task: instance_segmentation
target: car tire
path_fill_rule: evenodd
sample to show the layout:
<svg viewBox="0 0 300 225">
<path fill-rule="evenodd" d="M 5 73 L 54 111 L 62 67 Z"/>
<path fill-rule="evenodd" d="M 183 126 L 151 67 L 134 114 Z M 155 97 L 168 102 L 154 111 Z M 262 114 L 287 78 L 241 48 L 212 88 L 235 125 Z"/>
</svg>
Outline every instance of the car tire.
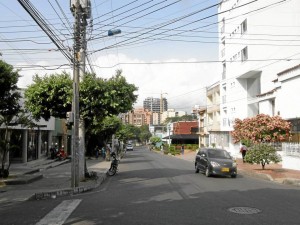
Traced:
<svg viewBox="0 0 300 225">
<path fill-rule="evenodd" d="M 197 165 L 197 163 L 195 163 L 195 173 L 199 173 L 199 169 Z"/>
<path fill-rule="evenodd" d="M 231 174 L 231 178 L 236 178 L 237 176 L 237 174 Z"/>
<path fill-rule="evenodd" d="M 206 167 L 205 174 L 206 177 L 210 177 L 211 175 L 211 174 L 208 167 Z"/>
</svg>

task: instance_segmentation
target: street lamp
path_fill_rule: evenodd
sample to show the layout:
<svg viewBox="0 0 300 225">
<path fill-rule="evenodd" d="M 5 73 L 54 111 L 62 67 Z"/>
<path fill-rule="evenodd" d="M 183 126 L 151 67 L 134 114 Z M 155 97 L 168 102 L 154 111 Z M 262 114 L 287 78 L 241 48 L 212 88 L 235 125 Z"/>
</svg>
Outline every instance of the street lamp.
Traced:
<svg viewBox="0 0 300 225">
<path fill-rule="evenodd" d="M 108 36 L 112 36 L 118 34 L 122 33 L 121 32 L 121 30 L 119 29 L 111 29 L 113 30 L 108 30 Z"/>
</svg>

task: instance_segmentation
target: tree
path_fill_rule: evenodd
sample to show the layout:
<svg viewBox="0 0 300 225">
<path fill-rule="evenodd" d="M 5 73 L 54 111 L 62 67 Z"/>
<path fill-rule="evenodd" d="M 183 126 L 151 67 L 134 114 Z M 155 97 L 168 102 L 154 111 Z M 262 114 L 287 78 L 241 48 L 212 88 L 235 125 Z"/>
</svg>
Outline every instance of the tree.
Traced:
<svg viewBox="0 0 300 225">
<path fill-rule="evenodd" d="M 93 133 L 94 125 L 98 125 L 103 121 L 106 116 L 118 115 L 118 114 L 132 109 L 132 106 L 138 97 L 133 93 L 138 89 L 132 84 L 127 83 L 126 79 L 121 75 L 121 71 L 117 71 L 117 74 L 108 80 L 96 77 L 94 74 L 86 74 L 80 84 L 80 115 L 85 121 L 86 128 L 89 129 L 88 132 Z M 35 119 L 43 118 L 47 120 L 52 116 L 60 118 L 66 118 L 66 113 L 71 111 L 72 99 L 72 81 L 69 74 L 65 73 L 59 74 L 46 75 L 42 77 L 37 75 L 34 77 L 33 82 L 25 91 L 25 106 L 33 115 Z"/>
<path fill-rule="evenodd" d="M 33 78 L 33 83 L 25 91 L 25 106 L 27 110 L 31 112 L 33 118 L 38 119 L 42 118 L 46 120 L 49 120 L 51 116 L 59 118 L 66 118 L 66 113 L 71 111 L 72 105 L 72 81 L 70 75 L 65 72 L 60 74 L 56 74 L 46 75 L 42 77 L 36 74 Z"/>
<path fill-rule="evenodd" d="M 257 164 L 261 164 L 263 170 L 265 169 L 265 165 L 271 163 L 271 162 L 276 163 L 280 162 L 281 160 L 280 156 L 277 154 L 275 148 L 274 149 L 271 145 L 263 143 L 264 144 L 256 144 L 249 149 L 251 150 L 248 150 L 246 155 L 245 158 L 245 162 L 251 163 L 252 164 L 256 163 Z"/>
<path fill-rule="evenodd" d="M 1 162 L 0 177 L 7 177 L 9 174 L 10 161 L 6 169 L 5 166 L 8 152 L 15 147 L 10 143 L 10 132 L 9 128 L 12 124 L 16 125 L 20 123 L 23 118 L 20 114 L 22 112 L 21 107 L 19 103 L 19 99 L 21 98 L 20 92 L 18 91 L 17 84 L 19 77 L 18 71 L 15 71 L 12 66 L 1 60 L 0 61 L 0 127 L 4 126 L 4 132 L 1 132 L 0 149 L 0 156 Z"/>
<path fill-rule="evenodd" d="M 156 136 L 154 136 L 150 138 L 150 141 L 153 146 L 156 146 L 156 144 L 161 142 L 161 138 Z"/>
<path fill-rule="evenodd" d="M 164 121 L 164 125 L 165 124 L 181 121 L 194 121 L 198 119 L 193 115 L 184 115 L 180 117 L 176 116 L 177 117 L 170 117 L 166 118 L 166 120 Z"/>
<path fill-rule="evenodd" d="M 139 132 L 139 128 L 134 126 L 135 125 L 127 124 L 122 124 L 121 128 L 116 134 L 117 138 L 125 143 L 129 142 L 127 141 L 130 140 L 137 139 L 138 137 Z"/>
<path fill-rule="evenodd" d="M 94 149 L 95 145 L 97 145 L 101 142 L 105 146 L 109 140 L 110 141 L 111 138 L 113 134 L 114 134 L 119 130 L 120 130 L 122 126 L 122 122 L 121 121 L 118 117 L 114 116 L 107 116 L 98 124 L 91 124 L 92 128 L 90 130 L 93 132 L 86 137 L 90 139 L 88 141 L 87 139 L 88 148 L 86 149 Z"/>
<path fill-rule="evenodd" d="M 243 120 L 237 119 L 235 120 L 234 129 L 231 133 L 235 143 L 242 141 L 249 142 L 249 141 L 254 144 L 256 143 L 269 142 L 279 142 L 285 140 L 289 137 L 290 129 L 291 126 L 290 123 L 284 120 L 279 116 L 274 116 L 272 117 L 268 115 L 263 114 L 259 114 L 256 116 L 251 118 L 247 118 Z"/>
<path fill-rule="evenodd" d="M 149 127 L 148 125 L 144 125 L 140 127 L 140 132 L 139 139 L 140 139 L 142 143 L 144 143 L 148 142 L 148 141 L 151 137 L 152 135 L 150 131 L 149 132 Z"/>
<path fill-rule="evenodd" d="M 118 115 L 120 113 L 126 112 L 132 109 L 132 105 L 136 101 L 137 97 L 134 93 L 137 89 L 133 84 L 129 84 L 122 75 L 122 71 L 117 70 L 116 75 L 109 79 L 98 78 L 95 74 L 85 74 L 80 84 L 79 96 L 80 113 L 84 131 L 83 133 L 86 134 L 85 138 L 81 143 L 85 143 L 84 148 L 89 144 L 86 141 L 93 132 L 96 126 L 99 126 L 106 116 Z M 67 112 L 71 111 L 72 95 L 72 81 L 69 74 L 63 73 L 61 74 L 55 74 L 48 76 L 41 77 L 37 75 L 35 76 L 33 85 L 32 83 L 25 92 L 25 105 L 28 110 L 33 113 L 35 118 L 43 118 L 47 121 L 52 116 L 60 118 L 66 118 Z"/>
</svg>

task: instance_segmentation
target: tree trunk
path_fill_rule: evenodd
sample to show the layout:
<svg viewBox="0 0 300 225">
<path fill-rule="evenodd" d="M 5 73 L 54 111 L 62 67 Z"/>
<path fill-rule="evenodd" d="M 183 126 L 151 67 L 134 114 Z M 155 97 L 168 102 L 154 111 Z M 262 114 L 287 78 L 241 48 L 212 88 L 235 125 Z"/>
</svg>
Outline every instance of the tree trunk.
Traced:
<svg viewBox="0 0 300 225">
<path fill-rule="evenodd" d="M 262 168 L 263 171 L 265 168 L 265 162 L 261 162 Z"/>
</svg>

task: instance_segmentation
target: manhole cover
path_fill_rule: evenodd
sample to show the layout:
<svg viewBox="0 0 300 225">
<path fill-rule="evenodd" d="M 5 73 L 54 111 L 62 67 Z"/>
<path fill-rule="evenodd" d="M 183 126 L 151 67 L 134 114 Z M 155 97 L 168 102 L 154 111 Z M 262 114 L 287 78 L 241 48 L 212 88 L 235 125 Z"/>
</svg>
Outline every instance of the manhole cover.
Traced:
<svg viewBox="0 0 300 225">
<path fill-rule="evenodd" d="M 260 209 L 248 207 L 232 207 L 234 208 L 230 208 L 227 210 L 233 213 L 240 214 L 253 214 L 260 213 L 261 211 Z"/>
</svg>

